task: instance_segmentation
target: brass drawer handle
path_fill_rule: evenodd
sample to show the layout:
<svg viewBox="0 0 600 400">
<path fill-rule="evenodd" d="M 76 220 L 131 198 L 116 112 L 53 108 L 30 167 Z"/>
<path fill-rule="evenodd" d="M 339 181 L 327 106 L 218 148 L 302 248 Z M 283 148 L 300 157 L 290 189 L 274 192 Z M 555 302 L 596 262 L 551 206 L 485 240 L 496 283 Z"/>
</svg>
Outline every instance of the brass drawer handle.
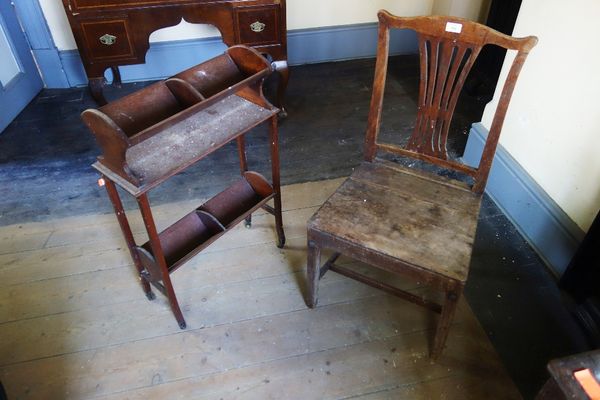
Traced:
<svg viewBox="0 0 600 400">
<path fill-rule="evenodd" d="M 266 26 L 267 25 L 259 21 L 256 21 L 250 25 L 251 30 L 254 32 L 258 33 L 263 32 Z"/>
<path fill-rule="evenodd" d="M 99 38 L 100 42 L 105 45 L 109 46 L 114 44 L 116 41 L 117 37 L 109 34 L 105 34 Z"/>
</svg>

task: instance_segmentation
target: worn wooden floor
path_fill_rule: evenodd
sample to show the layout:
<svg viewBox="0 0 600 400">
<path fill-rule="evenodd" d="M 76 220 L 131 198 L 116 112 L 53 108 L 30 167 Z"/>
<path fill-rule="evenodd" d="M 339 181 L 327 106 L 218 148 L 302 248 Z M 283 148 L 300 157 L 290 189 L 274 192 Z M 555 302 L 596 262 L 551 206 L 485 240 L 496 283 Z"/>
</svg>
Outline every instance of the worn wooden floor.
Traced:
<svg viewBox="0 0 600 400">
<path fill-rule="evenodd" d="M 180 331 L 162 295 L 153 302 L 147 301 L 134 277 L 133 268 L 113 214 L 90 215 L 1 227 L 0 237 L 0 379 L 5 385 L 10 399 L 80 399 L 85 398 L 180 399 L 446 399 L 521 398 L 505 372 L 493 348 L 466 302 L 462 301 L 444 356 L 434 364 L 427 356 L 436 317 L 428 311 L 330 272 L 322 281 L 320 306 L 312 311 L 303 304 L 306 220 L 340 183 L 340 179 L 284 187 L 284 221 L 289 243 L 283 251 L 276 248 L 272 216 L 256 214 L 252 230 L 238 227 L 172 276 L 189 328 Z M 160 205 L 154 211 L 161 227 L 202 201 Z M 131 213 L 134 230 L 140 239 L 144 230 L 136 213 Z M 404 288 L 424 293 L 416 282 L 397 282 Z M 364 266 L 343 260 L 359 269 Z"/>
</svg>

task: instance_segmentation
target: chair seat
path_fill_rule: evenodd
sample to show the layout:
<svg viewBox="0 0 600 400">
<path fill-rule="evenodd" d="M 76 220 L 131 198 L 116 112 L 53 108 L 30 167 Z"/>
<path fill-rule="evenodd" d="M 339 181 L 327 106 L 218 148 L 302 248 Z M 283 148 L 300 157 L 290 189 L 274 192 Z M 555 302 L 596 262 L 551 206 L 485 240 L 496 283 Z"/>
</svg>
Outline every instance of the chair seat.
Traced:
<svg viewBox="0 0 600 400">
<path fill-rule="evenodd" d="M 466 282 L 482 197 L 471 192 L 466 184 L 422 171 L 410 169 L 394 163 L 377 160 L 361 164 L 327 201 L 309 221 L 308 228 L 344 241 L 360 248 L 392 257 L 404 264 L 462 282 Z"/>
</svg>

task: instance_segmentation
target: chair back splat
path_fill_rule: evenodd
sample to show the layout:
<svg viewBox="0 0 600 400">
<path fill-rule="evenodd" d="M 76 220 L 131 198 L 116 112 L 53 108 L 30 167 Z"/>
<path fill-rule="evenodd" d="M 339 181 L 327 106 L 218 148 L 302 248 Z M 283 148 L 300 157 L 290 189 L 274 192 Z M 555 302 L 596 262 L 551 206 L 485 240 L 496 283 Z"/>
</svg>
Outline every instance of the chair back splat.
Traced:
<svg viewBox="0 0 600 400">
<path fill-rule="evenodd" d="M 537 37 L 515 38 L 503 34 L 483 25 L 460 18 L 434 16 L 402 18 L 383 10 L 378 13 L 379 21 L 379 35 L 375 78 L 366 138 L 365 157 L 366 161 L 372 161 L 379 150 L 425 161 L 469 175 L 474 178 L 473 192 L 482 193 L 485 187 L 510 99 L 523 64 L 529 52 L 537 43 Z M 448 159 L 446 147 L 449 128 L 458 98 L 468 75 L 483 46 L 490 44 L 518 51 L 504 85 L 489 134 L 478 167 L 474 168 Z M 391 144 L 378 142 L 378 138 L 388 63 L 390 29 L 410 29 L 416 31 L 418 37 L 420 58 L 420 81 L 417 117 L 414 130 L 405 148 Z"/>
</svg>

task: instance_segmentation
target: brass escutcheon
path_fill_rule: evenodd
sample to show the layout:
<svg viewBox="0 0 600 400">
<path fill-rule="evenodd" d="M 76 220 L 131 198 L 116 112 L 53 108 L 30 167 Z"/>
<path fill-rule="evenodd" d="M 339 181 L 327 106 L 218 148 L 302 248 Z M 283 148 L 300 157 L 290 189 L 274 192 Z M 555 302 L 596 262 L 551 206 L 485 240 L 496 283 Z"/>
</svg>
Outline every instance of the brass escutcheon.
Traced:
<svg viewBox="0 0 600 400">
<path fill-rule="evenodd" d="M 258 33 L 264 31 L 266 24 L 263 23 L 259 21 L 256 21 L 250 25 L 251 30 Z"/>
<path fill-rule="evenodd" d="M 99 38 L 100 42 L 105 45 L 109 46 L 114 44 L 116 41 L 117 37 L 109 34 L 105 34 Z"/>
</svg>

